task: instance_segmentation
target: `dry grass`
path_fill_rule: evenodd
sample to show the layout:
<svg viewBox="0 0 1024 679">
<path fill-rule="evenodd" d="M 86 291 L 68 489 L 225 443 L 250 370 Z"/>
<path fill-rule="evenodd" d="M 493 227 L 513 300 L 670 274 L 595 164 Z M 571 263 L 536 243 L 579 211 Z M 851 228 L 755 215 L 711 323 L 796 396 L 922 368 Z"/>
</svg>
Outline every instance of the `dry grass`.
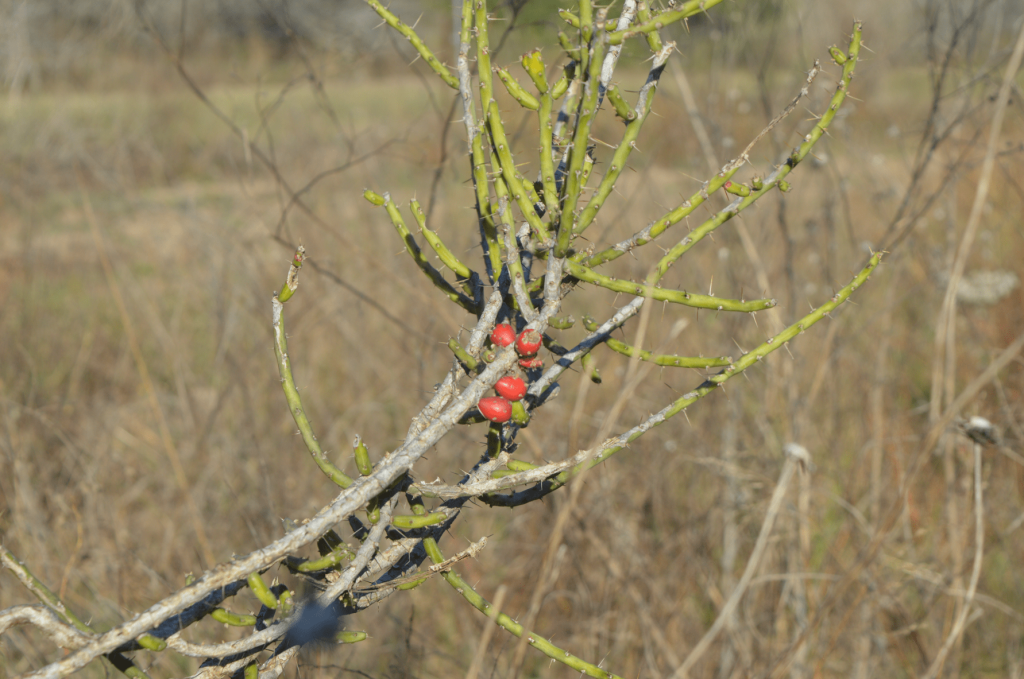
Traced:
<svg viewBox="0 0 1024 679">
<path fill-rule="evenodd" d="M 171 66 L 151 53 L 117 60 L 119 88 L 101 78 L 76 89 L 61 81 L 0 103 L 0 300 L 0 538 L 91 625 L 105 630 L 173 591 L 205 567 L 181 490 L 174 481 L 87 224 L 76 170 L 99 219 L 103 240 L 217 560 L 248 552 L 283 532 L 281 518 L 303 519 L 331 500 L 335 491 L 309 462 L 280 393 L 270 334 L 270 293 L 280 285 L 294 244 L 303 243 L 319 266 L 387 308 L 390 319 L 327 276 L 307 271 L 290 310 L 290 346 L 298 383 L 318 436 L 342 468 L 352 472 L 350 441 L 360 433 L 376 458 L 394 447 L 451 362 L 445 343 L 468 319 L 423 283 L 382 214 L 360 198 L 365 187 L 427 202 L 451 94 L 383 61 L 349 66 L 318 57 L 334 119 L 324 111 L 293 52 L 271 63 L 252 42 L 244 49 L 196 54 L 204 89 L 276 162 L 294 190 L 320 172 L 394 142 L 352 168 L 323 179 L 306 196 L 318 221 L 295 209 L 278 225 L 288 197 L 234 136 L 171 76 Z M 832 585 L 853 566 L 891 505 L 928 429 L 934 327 L 953 250 L 971 204 L 994 85 L 949 88 L 948 119 L 961 95 L 974 107 L 923 179 L 923 196 L 931 195 L 949 165 L 957 174 L 851 304 L 742 379 L 648 435 L 589 475 L 564 540 L 568 548 L 535 628 L 559 645 L 624 676 L 667 676 L 674 669 L 652 635 L 651 620 L 681 658 L 711 624 L 746 562 L 781 465 L 782 445 L 795 440 L 810 450 L 815 469 L 790 495 L 734 628 L 704 657 L 693 676 L 760 676 L 814 620 L 791 676 L 917 676 L 927 667 L 953 622 L 972 563 L 971 447 L 955 438 L 946 454 L 925 459 L 891 538 L 850 587 L 833 597 Z M 824 301 L 864 263 L 866 245 L 879 246 L 904 194 L 931 94 L 920 49 L 896 42 L 885 19 L 877 34 L 868 16 L 867 42 L 876 52 L 859 68 L 850 112 L 794 178 L 794 190 L 744 217 L 773 287 L 763 292 L 735 231 L 728 226 L 694 250 L 666 284 L 739 297 L 775 296 L 785 323 Z M 984 460 L 986 545 L 977 610 L 949 664 L 949 676 L 1019 677 L 1024 663 L 1024 467 L 1021 463 L 1022 371 L 1018 360 L 972 401 L 963 414 L 985 416 L 1003 429 L 1007 452 L 988 449 Z M 485 620 L 438 580 L 392 599 L 348 623 L 372 636 L 359 645 L 303 658 L 303 676 L 431 677 L 460 675 L 470 666 Z M 695 191 L 707 170 L 671 77 L 666 78 L 620 199 L 592 229 L 599 245 L 626 236 Z M 511 513 L 471 507 L 443 546 L 451 554 L 482 535 L 493 535 L 485 554 L 457 569 L 486 596 L 507 585 L 506 611 L 524 615 L 564 492 Z M 749 24 L 715 39 L 701 26 L 684 61 L 724 160 L 759 130 L 765 118 Z M 998 163 L 984 223 L 967 269 L 1022 272 L 1020 150 L 1008 145 Z M 764 341 L 774 320 L 659 308 L 651 317 L 649 344 L 658 347 L 680 317 L 690 326 L 665 352 L 726 356 Z M 961 389 L 1024 330 L 1020 287 L 994 306 L 961 306 L 956 328 L 956 383 Z M 431 222 L 458 252 L 475 255 L 460 131 L 455 127 Z M 564 458 L 580 375 L 573 373 L 527 431 L 519 456 L 532 462 Z M 802 70 L 844 31 L 823 20 L 822 37 L 780 47 L 767 75 L 773 114 L 798 90 Z M 415 471 L 424 480 L 472 466 L 480 452 L 483 429 L 454 431 Z M 696 385 L 700 375 L 663 369 L 642 386 L 619 421 L 629 425 Z M 21 627 L 0 639 L 0 674 L 12 676 L 59 657 L 47 639 Z M 590 441 L 623 382 L 627 360 L 610 352 L 598 354 L 605 384 L 590 389 L 578 440 Z M 809 115 L 793 115 L 752 157 L 761 173 L 810 126 Z M 506 676 L 515 641 L 499 631 L 479 676 Z M 602 318 L 625 300 L 581 294 L 572 312 Z M 168 652 L 153 657 L 152 676 L 178 676 L 196 668 Z M 574 676 L 568 669 L 528 654 L 523 676 Z M 1019 144 L 1024 123 L 1015 97 L 1002 138 Z M 0 609 L 30 598 L 3 572 Z M 191 638 L 225 639 L 233 633 L 203 622 Z M 623 258 L 618 275 L 643 276 L 646 264 Z M 968 73 L 987 56 L 958 54 L 956 68 Z M 287 88 L 264 133 L 258 114 Z M 983 30 L 1005 57 L 1011 35 Z M 258 605 L 246 593 L 233 607 L 238 613 Z M 825 98 L 817 88 L 806 110 L 819 111 Z M 731 571 L 723 574 L 723 551 L 735 550 Z M 616 139 L 614 121 L 594 136 Z M 811 3 L 809 22 L 825 11 Z"/>
</svg>

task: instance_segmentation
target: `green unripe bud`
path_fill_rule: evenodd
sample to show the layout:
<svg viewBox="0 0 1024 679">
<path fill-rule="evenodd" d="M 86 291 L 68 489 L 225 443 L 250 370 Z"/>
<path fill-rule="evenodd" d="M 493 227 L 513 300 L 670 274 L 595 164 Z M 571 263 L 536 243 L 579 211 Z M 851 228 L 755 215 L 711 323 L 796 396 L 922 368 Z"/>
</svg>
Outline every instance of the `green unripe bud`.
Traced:
<svg viewBox="0 0 1024 679">
<path fill-rule="evenodd" d="M 731 194 L 745 197 L 750 195 L 750 188 L 744 184 L 728 181 L 722 186 L 726 191 Z"/>
</svg>

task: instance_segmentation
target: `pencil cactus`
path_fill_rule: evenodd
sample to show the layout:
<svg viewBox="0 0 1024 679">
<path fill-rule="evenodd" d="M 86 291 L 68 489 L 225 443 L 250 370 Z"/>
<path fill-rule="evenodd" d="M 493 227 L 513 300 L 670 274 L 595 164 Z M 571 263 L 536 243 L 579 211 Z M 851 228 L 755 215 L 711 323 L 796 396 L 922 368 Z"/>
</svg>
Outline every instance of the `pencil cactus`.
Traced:
<svg viewBox="0 0 1024 679">
<path fill-rule="evenodd" d="M 781 347 L 845 301 L 881 261 L 876 252 L 857 275 L 828 302 L 738 358 L 660 355 L 611 337 L 651 301 L 725 312 L 750 313 L 775 307 L 775 299 L 735 299 L 662 286 L 666 274 L 690 250 L 774 189 L 789 191 L 790 175 L 824 134 L 848 94 L 860 49 L 861 25 L 856 22 L 847 54 L 834 47 L 829 54 L 843 69 L 830 102 L 802 139 L 766 176 L 743 183 L 733 178 L 748 161 L 754 142 L 705 181 L 694 194 L 624 240 L 598 250 L 582 244 L 628 166 L 675 44 L 661 41 L 662 28 L 713 9 L 723 0 L 688 0 L 657 11 L 636 0 L 624 0 L 616 15 L 580 0 L 576 12 L 561 9 L 563 55 L 546 63 L 537 49 L 520 58 L 527 77 L 521 84 L 508 67 L 491 63 L 490 18 L 485 0 L 463 0 L 456 66 L 445 66 L 415 30 L 377 0 L 366 0 L 388 26 L 406 38 L 437 76 L 460 94 L 475 212 L 472 226 L 480 241 L 483 257 L 475 266 L 456 257 L 415 201 L 408 206 L 424 240 L 450 274 L 439 271 L 407 225 L 398 201 L 383 187 L 365 190 L 364 198 L 383 210 L 416 267 L 443 296 L 477 320 L 464 345 L 456 338 L 447 342 L 456 357 L 427 406 L 414 418 L 404 442 L 373 465 L 362 439 L 355 440 L 354 460 L 361 477 L 355 480 L 336 467 L 317 441 L 294 382 L 284 325 L 284 304 L 294 296 L 305 250 L 297 250 L 285 284 L 273 301 L 272 316 L 278 369 L 291 415 L 314 462 L 341 493 L 309 522 L 290 527 L 286 537 L 211 571 L 173 598 L 118 628 L 119 642 L 109 647 L 94 643 L 57 662 L 51 675 L 77 670 L 98 654 L 137 648 L 147 633 L 157 635 L 162 620 L 173 620 L 166 637 L 188 622 L 174 616 L 210 596 L 224 598 L 230 583 L 247 586 L 264 606 L 263 616 L 290 611 L 291 592 L 281 585 L 267 586 L 260 573 L 276 563 L 322 581 L 321 604 L 352 614 L 404 587 L 393 584 L 400 573 L 416 569 L 426 554 L 439 572 L 470 604 L 544 654 L 590 676 L 617 676 L 546 641 L 491 606 L 447 564 L 437 542 L 470 499 L 492 506 L 515 506 L 538 499 L 620 452 L 648 432 Z M 602 382 L 591 355 L 599 347 L 660 366 L 712 370 L 690 391 L 676 397 L 645 420 L 559 462 L 538 466 L 512 458 L 517 433 L 547 404 L 565 370 L 578 364 L 594 383 Z M 473 470 L 456 483 L 414 481 L 413 466 L 458 424 L 489 421 L 486 446 L 475 465 L 467 458 L 460 468 Z M 586 338 L 567 349 L 544 333 L 572 326 L 571 317 L 557 318 L 572 293 L 583 285 L 607 291 L 610 301 L 624 294 L 629 300 L 603 321 L 585 320 Z M 537 121 L 539 154 L 532 158 L 535 174 L 522 169 L 532 149 L 514 149 L 506 118 L 494 98 L 494 74 L 511 97 Z M 651 51 L 646 77 L 634 90 L 611 83 L 624 41 L 642 38 Z M 644 280 L 624 280 L 609 273 L 606 266 L 624 254 L 653 255 Z M 228 673 L 253 667 L 254 654 L 286 633 L 286 624 L 258 632 L 260 640 L 220 669 Z M 622 134 L 598 163 L 592 135 L 596 119 L 613 115 Z M 669 229 L 710 206 L 710 196 L 720 191 L 729 202 L 666 243 Z M 361 545 L 355 553 L 327 535 L 344 519 L 357 526 Z M 313 562 L 290 555 L 300 547 L 320 540 L 328 553 Z M 214 621 L 250 625 L 252 616 L 236 616 L 210 604 Z M 555 359 L 547 370 L 537 354 L 544 342 Z M 532 372 L 530 384 L 508 374 L 521 368 Z M 413 514 L 394 513 L 402 497 Z M 439 501 L 428 513 L 423 498 Z M 343 640 L 357 641 L 366 635 L 349 633 Z M 415 587 L 426 575 L 403 583 Z M 807 83 L 820 73 L 816 62 Z M 364 510 L 370 526 L 358 519 Z M 383 549 L 389 539 L 397 548 Z"/>
</svg>

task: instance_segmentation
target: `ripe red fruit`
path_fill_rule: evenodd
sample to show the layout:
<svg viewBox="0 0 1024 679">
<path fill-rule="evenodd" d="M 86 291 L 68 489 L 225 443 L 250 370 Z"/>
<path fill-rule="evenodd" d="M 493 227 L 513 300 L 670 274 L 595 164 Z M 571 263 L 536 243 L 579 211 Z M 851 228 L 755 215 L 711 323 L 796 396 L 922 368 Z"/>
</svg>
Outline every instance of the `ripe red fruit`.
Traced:
<svg viewBox="0 0 1024 679">
<path fill-rule="evenodd" d="M 512 412 L 512 407 L 510 402 L 504 398 L 500 397 L 484 397 L 479 400 L 478 407 L 483 416 L 492 422 L 499 423 L 507 422 L 511 418 Z"/>
<path fill-rule="evenodd" d="M 539 368 L 543 367 L 543 360 L 539 358 L 535 357 L 529 357 L 527 358 L 520 358 L 518 362 L 521 367 L 525 369 L 532 369 Z"/>
<path fill-rule="evenodd" d="M 542 337 L 540 333 L 535 330 L 529 329 L 523 331 L 516 342 L 516 348 L 518 353 L 522 356 L 527 357 L 534 356 L 539 350 L 542 344 Z"/>
<path fill-rule="evenodd" d="M 502 347 L 506 347 L 512 344 L 515 340 L 515 332 L 511 325 L 503 323 L 495 326 L 491 334 L 491 341 L 496 345 Z"/>
<path fill-rule="evenodd" d="M 525 383 L 521 378 L 512 376 L 507 376 L 500 379 L 495 385 L 495 390 L 500 396 L 512 401 L 520 401 L 526 393 L 526 387 Z"/>
</svg>

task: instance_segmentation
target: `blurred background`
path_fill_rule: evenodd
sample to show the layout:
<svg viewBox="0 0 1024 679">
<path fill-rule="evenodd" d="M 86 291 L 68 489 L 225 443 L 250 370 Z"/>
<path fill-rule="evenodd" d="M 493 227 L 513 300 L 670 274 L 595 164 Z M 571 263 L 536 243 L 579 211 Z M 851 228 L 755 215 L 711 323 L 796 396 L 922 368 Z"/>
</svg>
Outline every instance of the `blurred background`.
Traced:
<svg viewBox="0 0 1024 679">
<path fill-rule="evenodd" d="M 361 198 L 365 188 L 423 202 L 432 228 L 470 265 L 480 262 L 461 115 L 454 95 L 365 4 L 351 0 L 75 0 L 0 0 L 0 541 L 99 631 L 115 625 L 183 586 L 187 575 L 266 544 L 334 498 L 335 489 L 307 457 L 281 393 L 272 347 L 270 300 L 300 242 L 312 257 L 288 313 L 291 358 L 313 427 L 335 462 L 352 474 L 351 440 L 361 434 L 375 459 L 395 447 L 452 362 L 446 343 L 472 320 L 421 279 L 384 213 Z M 827 320 L 588 475 L 534 629 L 567 650 L 625 677 L 668 677 L 715 619 L 747 563 L 789 442 L 805 446 L 814 464 L 790 491 L 766 552 L 734 621 L 695 667 L 692 677 L 918 677 L 930 666 L 963 607 L 975 550 L 971 442 L 951 430 L 931 452 L 921 446 L 946 406 L 1024 331 L 1021 292 L 1024 190 L 1023 76 L 1017 74 L 999 138 L 992 183 L 960 287 L 953 334 L 937 346 L 935 325 L 975 194 L 1000 83 L 1023 17 L 1013 0 L 758 0 L 726 3 L 662 35 L 678 44 L 626 174 L 588 236 L 598 248 L 628 237 L 689 197 L 794 98 L 816 58 L 824 69 L 794 113 L 761 141 L 737 177 L 765 176 L 812 129 L 840 75 L 826 49 L 847 46 L 853 18 L 864 20 L 864 48 L 849 97 L 824 139 L 791 176 L 792 192 L 772 194 L 691 250 L 664 284 L 737 298 L 776 297 L 780 307 L 755 317 L 659 307 L 651 314 L 645 347 L 663 353 L 737 356 L 832 297 L 879 247 L 890 252 L 869 283 Z M 1017 358 L 972 397 L 961 413 L 995 422 L 1001 443 L 984 448 L 984 561 L 965 631 L 944 665 L 943 676 L 1021 677 L 1024 666 L 1024 444 L 1021 361 Z M 371 637 L 357 645 L 305 654 L 291 676 L 448 677 L 466 673 L 488 621 L 438 579 L 347 621 Z M 471 506 L 440 546 L 450 555 L 488 534 L 488 549 L 457 569 L 486 598 L 506 584 L 505 611 L 525 616 L 563 492 L 512 512 Z M 595 355 L 604 380 L 584 394 L 584 417 L 571 419 L 584 374 L 566 373 L 559 398 L 539 412 L 520 439 L 520 459 L 554 461 L 590 444 L 622 385 L 627 359 L 604 349 Z M 515 0 L 493 5 L 492 59 L 526 82 L 517 57 L 535 46 L 559 66 L 557 2 Z M 457 480 L 481 455 L 484 427 L 460 427 L 415 467 L 416 478 Z M 618 421 L 622 431 L 702 382 L 701 372 L 653 369 Z M 12 676 L 60 658 L 60 651 L 34 630 L 19 627 L 0 637 L 0 676 Z M 448 2 L 395 2 L 390 6 L 451 64 L 452 11 Z M 535 173 L 536 121 L 504 98 L 519 159 Z M 647 47 L 639 40 L 626 48 L 616 78 L 630 101 L 646 75 Z M 510 677 L 516 640 L 499 630 L 486 651 L 482 677 Z M 581 290 L 567 311 L 604 320 L 628 299 Z M 169 652 L 137 656 L 153 677 L 190 675 L 198 665 Z M 653 244 L 609 267 L 617 276 L 641 277 L 662 252 Z M 520 676 L 573 677 L 576 673 L 531 651 Z M 0 571 L 0 608 L 32 600 L 11 575 Z M 221 640 L 242 634 L 205 620 L 186 633 L 191 640 Z M 606 109 L 593 137 L 617 145 L 621 126 Z M 857 562 L 880 528 L 889 536 L 866 565 Z M 259 607 L 246 592 L 229 605 L 239 614 Z M 584 336 L 577 326 L 559 336 L 565 346 Z M 611 152 L 599 145 L 597 171 Z M 111 672 L 94 662 L 88 677 Z M 660 245 L 676 243 L 686 223 Z"/>
</svg>

